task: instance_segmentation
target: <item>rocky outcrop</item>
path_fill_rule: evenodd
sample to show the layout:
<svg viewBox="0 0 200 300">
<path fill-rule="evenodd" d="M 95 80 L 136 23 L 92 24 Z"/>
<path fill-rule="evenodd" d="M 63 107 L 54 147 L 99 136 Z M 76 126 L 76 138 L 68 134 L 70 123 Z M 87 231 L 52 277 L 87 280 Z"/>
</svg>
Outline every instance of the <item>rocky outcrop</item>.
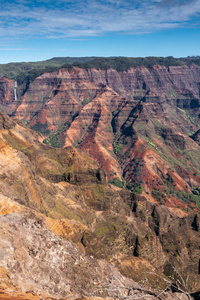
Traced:
<svg viewBox="0 0 200 300">
<path fill-rule="evenodd" d="M 193 140 L 199 144 L 200 144 L 200 129 L 196 131 L 191 137 Z"/>
<path fill-rule="evenodd" d="M 15 127 L 15 123 L 9 118 L 4 114 L 1 112 L 0 113 L 0 130 L 7 129 L 5 130 L 13 129 L 11 128 Z"/>
<path fill-rule="evenodd" d="M 185 281 L 190 271 L 188 270 L 193 270 L 194 279 L 189 279 L 189 285 L 194 286 L 198 289 L 199 273 L 199 261 L 197 252 L 190 249 L 192 248 L 196 248 L 200 237 L 199 230 L 199 215 L 194 214 L 183 218 L 178 218 L 173 214 L 176 212 L 171 209 L 166 208 L 166 206 L 153 205 L 147 202 L 141 197 L 135 197 L 135 198 L 132 204 L 133 209 L 132 209 L 137 217 L 144 222 L 148 222 L 148 227 L 156 234 L 157 240 L 146 234 L 143 239 L 138 236 L 137 243 L 137 248 L 134 253 L 138 256 L 141 256 L 152 262 L 153 265 L 161 263 L 165 275 L 175 277 L 179 277 L 178 270 L 183 274 Z M 155 249 L 158 256 L 156 259 Z M 165 256 L 161 256 L 164 251 Z M 153 248 L 151 250 L 150 243 Z M 190 260 L 189 264 L 186 263 Z M 184 264 L 180 263 L 184 261 Z M 149 249 L 149 251 L 144 250 Z"/>
<path fill-rule="evenodd" d="M 6 106 L 10 104 L 14 101 L 14 86 L 15 86 L 13 81 L 8 79 L 4 77 L 0 77 L 0 104 Z"/>
<path fill-rule="evenodd" d="M 14 214 L 0 217 L 1 235 L 1 267 L 8 268 L 10 274 L 10 278 L 13 284 L 19 286 L 24 293 L 33 289 L 37 294 L 45 292 L 46 296 L 53 296 L 71 298 L 77 298 L 81 296 L 123 296 L 126 291 L 134 287 L 134 283 L 130 280 L 123 277 L 114 267 L 103 261 L 97 261 L 96 259 L 82 255 L 80 251 L 78 251 L 74 245 L 67 241 L 62 240 L 46 229 L 41 217 L 32 215 L 22 215 Z"/>
<path fill-rule="evenodd" d="M 0 270 L 8 269 L 10 282 L 22 292 L 37 295 L 45 299 L 52 297 L 66 299 L 74 299 L 82 297 L 99 297 L 112 299 L 130 297 L 151 297 L 151 299 L 160 299 L 159 295 L 161 291 L 156 291 L 156 289 L 150 289 L 141 284 L 136 283 L 120 274 L 115 267 L 102 260 L 98 260 L 92 257 L 83 255 L 71 242 L 62 240 L 46 228 L 44 221 L 42 217 L 31 212 L 24 214 L 8 214 L 4 216 L 0 216 L 0 237 L 1 243 L 0 254 L 1 258 L 0 265 Z M 173 294 L 162 290 L 162 299 L 185 299 L 179 293 Z M 6 287 L 6 281 L 4 281 L 4 293 L 8 290 Z"/>
</svg>

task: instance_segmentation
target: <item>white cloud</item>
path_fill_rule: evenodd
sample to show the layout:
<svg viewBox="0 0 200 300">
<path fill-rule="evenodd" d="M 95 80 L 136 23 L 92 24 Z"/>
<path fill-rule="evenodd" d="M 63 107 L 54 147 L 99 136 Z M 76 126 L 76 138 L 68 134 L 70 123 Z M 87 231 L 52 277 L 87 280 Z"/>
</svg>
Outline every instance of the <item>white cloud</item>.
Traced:
<svg viewBox="0 0 200 300">
<path fill-rule="evenodd" d="M 194 17 L 198 18 L 200 13 L 200 0 L 187 1 L 185 0 L 146 0 L 142 1 L 134 0 L 88 0 L 85 2 L 75 0 L 70 2 L 61 0 L 53 1 L 54 0 L 33 1 L 31 8 L 29 5 L 30 1 L 23 0 L 19 0 L 12 3 L 5 2 L 5 6 L 1 7 L 0 16 L 0 37 L 22 37 L 41 36 L 50 38 L 61 37 L 68 37 L 73 38 L 94 36 L 103 35 L 110 33 L 139 34 L 152 32 L 184 26 L 195 26 L 196 23 L 192 21 Z"/>
</svg>

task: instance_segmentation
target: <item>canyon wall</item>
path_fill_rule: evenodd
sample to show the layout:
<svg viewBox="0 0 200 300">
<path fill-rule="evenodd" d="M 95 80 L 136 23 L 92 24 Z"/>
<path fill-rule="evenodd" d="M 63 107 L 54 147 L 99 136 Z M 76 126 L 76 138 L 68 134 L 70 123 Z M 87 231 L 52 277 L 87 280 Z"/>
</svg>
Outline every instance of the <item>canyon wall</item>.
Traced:
<svg viewBox="0 0 200 300">
<path fill-rule="evenodd" d="M 182 205 L 181 197 L 177 196 L 179 191 L 189 193 L 200 185 L 200 172 L 198 136 L 200 111 L 199 106 L 200 74 L 200 67 L 195 65 L 172 66 L 166 67 L 157 65 L 150 68 L 142 67 L 131 68 L 127 71 L 119 72 L 113 69 L 104 70 L 72 68 L 71 70 L 64 69 L 51 73 L 45 73 L 27 85 L 21 85 L 17 90 L 18 100 L 13 101 L 13 82 L 2 78 L 1 93 L 1 110 L 16 119 L 21 120 L 41 135 L 41 139 L 55 147 L 63 147 L 74 146 L 91 155 L 105 171 L 109 180 L 120 185 L 129 184 L 129 189 L 142 188 L 145 193 L 153 190 L 161 202 L 171 206 L 180 207 L 193 210 L 193 206 L 187 203 Z"/>
</svg>

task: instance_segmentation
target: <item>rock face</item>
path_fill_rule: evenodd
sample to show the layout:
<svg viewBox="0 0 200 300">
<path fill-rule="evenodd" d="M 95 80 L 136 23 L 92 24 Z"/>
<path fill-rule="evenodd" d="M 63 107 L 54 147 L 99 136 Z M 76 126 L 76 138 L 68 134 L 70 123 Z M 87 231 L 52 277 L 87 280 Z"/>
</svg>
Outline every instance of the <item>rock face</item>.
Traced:
<svg viewBox="0 0 200 300">
<path fill-rule="evenodd" d="M 125 278 L 113 267 L 104 261 L 99 261 L 93 258 L 82 255 L 73 244 L 67 241 L 63 241 L 54 234 L 46 229 L 41 217 L 33 215 L 25 215 L 13 214 L 0 217 L 1 235 L 1 265 L 10 271 L 10 277 L 13 284 L 19 287 L 25 292 L 33 289 L 38 293 L 45 293 L 49 296 L 53 296 L 71 298 L 83 296 L 122 296 L 126 293 L 126 289 L 135 287 L 133 281 Z M 125 290 L 122 286 L 126 286 Z"/>
<path fill-rule="evenodd" d="M 105 173 L 92 158 L 70 146 L 62 149 L 54 149 L 47 145 L 39 143 L 36 133 L 14 122 L 4 115 L 0 113 L 0 160 L 1 164 L 0 173 L 0 273 L 1 277 L 0 288 L 3 293 L 12 293 L 13 296 L 28 293 L 45 299 L 49 297 L 73 299 L 83 297 L 107 297 L 124 299 L 126 296 L 159 299 L 162 292 L 162 299 L 174 299 L 178 296 L 180 300 L 185 294 L 175 295 L 173 287 L 176 283 L 180 289 L 184 290 L 184 283 L 178 284 L 182 277 L 185 283 L 189 274 L 188 284 L 190 292 L 196 292 L 200 290 L 199 271 L 199 261 L 200 223 L 198 214 L 192 214 L 188 216 L 178 209 L 172 209 L 149 200 L 142 196 L 130 193 L 126 190 L 114 188 L 108 184 Z M 165 294 L 164 289 L 169 289 Z M 171 280 L 166 279 L 168 275 Z"/>
<path fill-rule="evenodd" d="M 58 117 L 53 123 L 57 124 L 59 117 L 73 117 L 80 108 L 92 100 L 102 88 L 102 85 L 107 86 L 121 96 L 129 100 L 133 100 L 137 101 L 142 99 L 145 103 L 159 103 L 165 101 L 181 108 L 192 109 L 199 107 L 199 96 L 200 66 L 190 65 L 192 66 L 172 67 L 167 68 L 160 66 L 155 66 L 150 69 L 143 67 L 132 68 L 125 72 L 118 72 L 114 69 L 104 70 L 98 70 L 92 69 L 86 70 L 74 68 L 70 71 L 63 69 L 53 73 L 46 73 L 35 79 L 24 91 L 19 87 L 18 95 L 20 99 L 14 107 L 13 112 L 19 118 L 31 121 L 38 113 L 42 114 L 41 110 L 49 108 L 62 106 L 61 115 L 58 115 L 59 111 L 51 110 L 49 112 L 49 116 L 52 120 L 47 121 L 48 125 L 52 125 L 53 115 Z M 13 97 L 10 97 L 9 102 L 4 100 L 8 98 L 8 80 L 2 77 L 2 94 L 0 99 L 2 104 L 12 103 Z M 52 126 L 52 130 L 56 130 Z M 3 85 L 3 79 L 5 82 Z"/>
<path fill-rule="evenodd" d="M 18 100 L 13 102 L 12 90 L 14 83 L 2 77 L 2 91 L 0 99 L 2 110 L 14 118 L 20 119 L 41 134 L 46 143 L 58 147 L 74 146 L 89 154 L 96 160 L 106 173 L 107 179 L 121 187 L 126 184 L 131 191 L 140 190 L 151 194 L 154 199 L 172 207 L 179 207 L 186 210 L 196 210 L 198 199 L 189 198 L 194 205 L 183 200 L 196 188 L 200 185 L 200 157 L 198 141 L 199 119 L 199 111 L 200 67 L 195 65 L 187 66 L 169 66 L 168 68 L 157 65 L 148 69 L 144 67 L 131 68 L 126 72 L 118 72 L 114 69 L 102 70 L 73 68 L 70 70 L 64 69 L 51 73 L 44 74 L 25 87 L 22 85 L 17 88 Z M 53 180 L 60 181 L 59 176 Z"/>
<path fill-rule="evenodd" d="M 92 257 L 84 256 L 72 243 L 61 239 L 46 228 L 42 217 L 29 212 L 25 214 L 8 214 L 4 216 L 0 216 L 0 236 L 1 246 L 0 250 L 1 262 L 1 269 L 9 269 L 9 278 L 13 285 L 23 292 L 33 293 L 36 295 L 42 295 L 45 299 L 48 297 L 63 297 L 67 299 L 73 299 L 83 297 L 100 297 L 104 298 L 108 296 L 112 299 L 130 297 L 151 297 L 151 299 L 160 299 L 156 290 L 149 289 L 143 285 L 138 284 L 120 274 L 115 267 L 102 260 L 98 260 Z M 175 295 L 163 291 L 162 295 L 162 299 L 175 299 Z M 178 299 L 186 299 L 181 293 L 176 293 Z"/>
<path fill-rule="evenodd" d="M 0 94 L 1 104 L 6 106 L 10 104 L 14 101 L 14 88 L 15 86 L 13 81 L 8 79 L 4 77 L 0 77 Z"/>
</svg>

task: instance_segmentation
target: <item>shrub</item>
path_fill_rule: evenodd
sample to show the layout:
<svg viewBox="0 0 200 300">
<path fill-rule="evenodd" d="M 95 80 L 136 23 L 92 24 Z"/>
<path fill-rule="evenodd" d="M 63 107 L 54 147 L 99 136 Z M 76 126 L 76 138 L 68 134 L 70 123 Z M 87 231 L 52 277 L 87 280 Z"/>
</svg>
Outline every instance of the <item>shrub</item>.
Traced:
<svg viewBox="0 0 200 300">
<path fill-rule="evenodd" d="M 108 182 L 120 188 L 123 188 L 123 184 L 122 181 L 121 181 L 117 178 L 112 179 L 114 180 L 109 180 Z"/>
<path fill-rule="evenodd" d="M 143 187 L 141 186 L 142 185 L 137 183 L 135 184 L 130 183 L 126 185 L 126 188 L 132 192 L 132 193 L 141 194 L 143 189 Z"/>
<path fill-rule="evenodd" d="M 162 202 L 162 200 L 166 201 L 166 196 L 162 193 L 163 192 L 158 189 L 153 189 L 151 193 L 152 197 L 154 197 L 157 201 Z"/>
</svg>

